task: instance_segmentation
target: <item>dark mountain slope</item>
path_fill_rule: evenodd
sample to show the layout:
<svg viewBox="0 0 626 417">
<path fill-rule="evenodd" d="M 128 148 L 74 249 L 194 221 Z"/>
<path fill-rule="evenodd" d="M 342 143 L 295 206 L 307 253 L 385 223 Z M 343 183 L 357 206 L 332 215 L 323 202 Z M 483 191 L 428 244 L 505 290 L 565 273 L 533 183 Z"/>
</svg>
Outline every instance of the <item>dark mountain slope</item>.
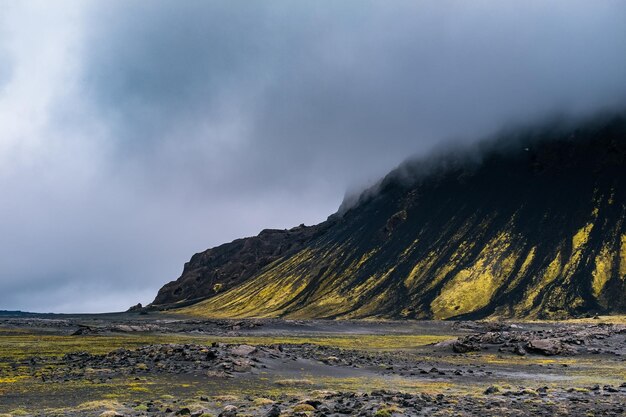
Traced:
<svg viewBox="0 0 626 417">
<path fill-rule="evenodd" d="M 321 232 L 313 234 L 291 250 L 276 255 L 271 264 L 252 266 L 255 271 L 236 276 L 233 288 L 182 310 L 187 313 L 221 317 L 343 317 L 479 318 L 493 315 L 525 317 L 562 317 L 591 312 L 626 312 L 626 122 L 622 116 L 563 130 L 528 131 L 512 140 L 504 139 L 483 147 L 481 157 L 436 164 L 425 172 L 423 164 L 411 163 L 392 173 L 374 190 L 364 194 L 358 204 L 317 227 Z"/>
<path fill-rule="evenodd" d="M 303 225 L 287 230 L 265 229 L 258 236 L 240 239 L 219 246 L 194 255 L 189 262 L 185 264 L 183 272 L 180 278 L 167 284 L 160 289 L 154 301 L 151 306 L 171 306 L 175 304 L 188 304 L 205 299 L 227 290 L 245 281 L 256 274 L 261 268 L 282 257 L 287 256 L 303 248 L 305 244 L 321 234 L 327 228 L 323 225 L 308 227 Z"/>
</svg>

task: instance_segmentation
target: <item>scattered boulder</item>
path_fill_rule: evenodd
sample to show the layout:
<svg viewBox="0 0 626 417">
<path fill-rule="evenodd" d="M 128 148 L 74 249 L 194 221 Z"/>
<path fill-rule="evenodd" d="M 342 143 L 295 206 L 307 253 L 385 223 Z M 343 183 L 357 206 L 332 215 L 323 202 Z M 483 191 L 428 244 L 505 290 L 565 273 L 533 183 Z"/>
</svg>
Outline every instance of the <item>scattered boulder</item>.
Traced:
<svg viewBox="0 0 626 417">
<path fill-rule="evenodd" d="M 302 404 L 298 404 L 295 406 L 293 408 L 294 413 L 303 412 L 310 412 L 315 411 L 315 407 L 305 403 L 300 403 Z"/>
<path fill-rule="evenodd" d="M 484 392 L 485 395 L 489 395 L 499 393 L 500 391 L 500 389 L 498 387 L 494 386 L 489 386 Z"/>
<path fill-rule="evenodd" d="M 526 348 L 531 352 L 541 354 L 547 356 L 551 356 L 561 354 L 564 350 L 563 344 L 559 340 L 551 339 L 534 339 L 527 342 Z"/>
<path fill-rule="evenodd" d="M 280 408 L 276 405 L 274 404 L 266 414 L 266 417 L 279 417 L 281 413 L 281 412 Z"/>
<path fill-rule="evenodd" d="M 518 355 L 523 356 L 527 354 L 527 352 L 525 348 L 522 345 L 518 344 L 513 348 L 513 352 Z"/>
<path fill-rule="evenodd" d="M 248 356 L 257 351 L 257 348 L 253 346 L 247 345 L 239 345 L 231 348 L 230 351 L 231 354 L 237 356 Z"/>
<path fill-rule="evenodd" d="M 226 405 L 223 410 L 218 416 L 219 417 L 236 417 L 237 415 L 238 408 L 236 406 L 232 405 Z"/>
<path fill-rule="evenodd" d="M 519 326 L 501 327 L 508 330 L 498 331 L 490 330 L 461 337 L 451 345 L 454 352 L 461 353 L 483 350 L 495 349 L 499 352 L 508 352 L 520 355 L 535 354 L 548 356 L 559 355 L 574 355 L 580 353 L 612 353 L 619 355 L 619 349 L 607 350 L 604 341 L 608 338 L 626 332 L 626 326 L 617 325 L 598 324 L 600 325 L 567 325 L 554 328 L 531 330 L 524 330 Z"/>
<path fill-rule="evenodd" d="M 76 336 L 85 335 L 93 333 L 93 329 L 89 326 L 78 324 L 78 329 L 71 334 L 71 336 Z"/>
<path fill-rule="evenodd" d="M 481 346 L 477 343 L 467 341 L 463 340 L 458 340 L 452 344 L 452 348 L 455 353 L 466 353 L 470 352 L 479 351 L 481 350 Z"/>
</svg>

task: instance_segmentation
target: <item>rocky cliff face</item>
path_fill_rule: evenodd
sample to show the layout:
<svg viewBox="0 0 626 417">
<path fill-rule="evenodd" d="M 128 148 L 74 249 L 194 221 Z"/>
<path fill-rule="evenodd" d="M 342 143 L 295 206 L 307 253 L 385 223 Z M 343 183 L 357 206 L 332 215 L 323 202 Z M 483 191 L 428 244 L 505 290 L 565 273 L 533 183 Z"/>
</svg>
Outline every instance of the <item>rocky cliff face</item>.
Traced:
<svg viewBox="0 0 626 417">
<path fill-rule="evenodd" d="M 265 229 L 258 236 L 240 239 L 196 254 L 185 264 L 183 272 L 180 278 L 167 284 L 161 288 L 151 306 L 155 308 L 163 307 L 169 308 L 175 305 L 188 304 L 205 299 L 226 291 L 254 276 L 258 271 L 275 261 L 283 257 L 288 256 L 301 249 L 310 241 L 324 232 L 325 225 L 307 227 L 303 225 L 287 230 Z"/>
<path fill-rule="evenodd" d="M 278 232 L 271 240 L 260 237 L 237 241 L 193 257 L 180 280 L 163 288 L 154 303 L 161 304 L 173 301 L 207 299 L 180 310 L 186 313 L 217 317 L 322 317 L 335 318 L 392 317 L 449 319 L 501 316 L 556 318 L 595 312 L 626 312 L 626 121 L 622 116 L 570 128 L 529 131 L 483 146 L 479 157 L 464 159 L 446 159 L 425 169 L 424 163 L 412 162 L 389 174 L 376 188 L 364 194 L 355 206 L 347 206 L 325 223 L 312 228 Z M 222 291 L 213 290 L 215 283 L 223 283 Z"/>
</svg>

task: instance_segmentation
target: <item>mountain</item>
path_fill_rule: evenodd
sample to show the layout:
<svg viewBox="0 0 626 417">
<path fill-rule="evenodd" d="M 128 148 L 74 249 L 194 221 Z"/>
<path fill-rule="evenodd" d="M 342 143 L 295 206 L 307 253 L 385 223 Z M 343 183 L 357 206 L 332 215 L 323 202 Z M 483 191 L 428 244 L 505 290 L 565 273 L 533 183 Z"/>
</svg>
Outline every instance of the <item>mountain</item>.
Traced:
<svg viewBox="0 0 626 417">
<path fill-rule="evenodd" d="M 434 319 L 504 317 L 561 318 L 594 313 L 626 313 L 626 117 L 616 115 L 574 125 L 562 124 L 512 131 L 462 152 L 451 152 L 432 159 L 406 162 L 356 199 L 346 200 L 338 212 L 317 226 L 300 227 L 284 231 L 271 230 L 194 255 L 180 278 L 162 288 L 151 308 L 170 308 L 188 305 L 179 312 L 214 317 L 365 318 L 369 317 Z"/>
<path fill-rule="evenodd" d="M 296 253 L 324 231 L 326 224 L 312 227 L 307 227 L 303 225 L 287 230 L 265 229 L 258 236 L 240 239 L 205 251 L 194 255 L 189 262 L 185 264 L 183 273 L 178 280 L 170 282 L 160 289 L 152 305 L 169 305 L 177 303 L 190 304 L 214 296 L 219 292 L 223 292 L 251 278 L 266 266 L 286 256 Z"/>
</svg>

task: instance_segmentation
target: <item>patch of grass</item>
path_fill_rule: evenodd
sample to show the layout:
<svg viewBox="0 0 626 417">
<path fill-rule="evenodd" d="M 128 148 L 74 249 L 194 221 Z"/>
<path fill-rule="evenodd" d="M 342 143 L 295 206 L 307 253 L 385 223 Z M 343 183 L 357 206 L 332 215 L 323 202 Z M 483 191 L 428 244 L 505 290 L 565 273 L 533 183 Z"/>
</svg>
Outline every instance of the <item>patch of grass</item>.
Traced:
<svg viewBox="0 0 626 417">
<path fill-rule="evenodd" d="M 278 336 L 274 337 L 264 336 L 221 337 L 213 336 L 167 335 L 128 334 L 110 335 L 75 336 L 25 334 L 13 335 L 3 335 L 0 341 L 0 361 L 25 359 L 33 356 L 58 358 L 68 353 L 81 352 L 88 352 L 92 354 L 105 354 L 119 348 L 133 349 L 149 344 L 172 343 L 192 343 L 209 345 L 214 342 L 259 345 L 286 344 L 312 344 L 350 349 L 357 347 L 361 349 L 382 350 L 394 351 L 400 349 L 410 349 L 447 340 L 454 337 L 449 335 L 351 335 L 307 336 Z"/>
<path fill-rule="evenodd" d="M 77 410 L 96 410 L 101 409 L 114 410 L 119 409 L 123 406 L 119 402 L 110 400 L 100 400 L 94 401 L 85 402 L 77 406 Z"/>
<path fill-rule="evenodd" d="M 308 404 L 299 404 L 293 407 L 293 412 L 311 412 L 315 411 L 315 408 L 312 406 Z"/>
<path fill-rule="evenodd" d="M 407 350 L 448 340 L 455 337 L 450 335 L 331 335 L 327 336 L 294 336 L 290 337 L 282 336 L 273 337 L 261 336 L 225 337 L 212 338 L 216 341 L 227 343 L 241 343 L 255 345 L 290 344 L 311 344 L 349 349 L 376 350 L 390 351 Z"/>
<path fill-rule="evenodd" d="M 287 386 L 285 387 L 293 386 L 314 385 L 313 381 L 312 381 L 308 379 L 281 379 L 283 380 L 278 380 L 274 383 L 280 386 Z"/>
<path fill-rule="evenodd" d="M 391 417 L 392 415 L 392 414 L 389 410 L 385 409 L 379 409 L 374 413 L 374 417 Z"/>
<path fill-rule="evenodd" d="M 237 401 L 239 398 L 237 396 L 233 395 L 217 395 L 212 398 L 216 401 L 223 402 L 230 402 Z"/>
<path fill-rule="evenodd" d="M 257 406 L 262 406 L 271 405 L 275 403 L 275 401 L 271 400 L 272 399 L 262 397 L 258 397 L 253 400 L 253 403 Z"/>
<path fill-rule="evenodd" d="M 11 384 L 16 383 L 26 378 L 26 376 L 13 376 L 11 377 L 0 377 L 0 384 Z"/>
</svg>

